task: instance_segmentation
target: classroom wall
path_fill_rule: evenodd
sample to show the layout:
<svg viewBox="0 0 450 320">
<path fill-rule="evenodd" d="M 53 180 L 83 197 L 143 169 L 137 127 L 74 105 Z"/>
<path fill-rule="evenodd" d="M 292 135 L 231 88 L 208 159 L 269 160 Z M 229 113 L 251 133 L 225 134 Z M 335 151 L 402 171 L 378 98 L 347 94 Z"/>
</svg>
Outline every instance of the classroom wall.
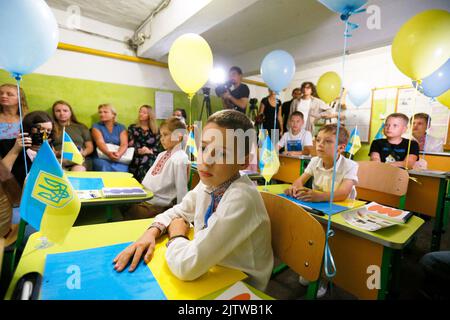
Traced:
<svg viewBox="0 0 450 320">
<path fill-rule="evenodd" d="M 97 114 L 97 106 L 102 103 L 111 103 L 116 106 L 118 113 L 118 121 L 126 125 L 134 122 L 137 117 L 137 111 L 140 105 L 145 104 L 155 105 L 155 91 L 173 92 L 174 96 L 174 108 L 184 108 L 189 113 L 189 102 L 186 95 L 178 87 L 172 79 L 168 69 L 164 68 L 63 50 L 58 49 L 52 57 L 32 74 L 25 76 L 22 82 L 22 86 L 26 93 L 31 110 L 50 110 L 54 101 L 62 99 L 68 101 L 73 107 L 78 118 L 89 126 L 98 121 Z M 125 46 L 124 39 L 132 35 L 133 31 L 109 25 L 81 16 L 79 28 L 91 34 L 70 29 L 71 22 L 70 13 L 56 9 L 52 9 L 60 27 L 60 42 L 126 55 L 135 55 Z M 200 94 L 194 97 L 192 105 L 193 120 L 198 120 L 204 96 Z M 267 95 L 267 89 L 249 84 L 251 96 L 260 99 Z M 221 100 L 214 96 L 214 85 L 206 84 L 212 88 L 211 104 L 214 112 L 222 109 Z M 5 71 L 0 69 L 0 83 L 14 83 L 14 79 Z"/>
</svg>

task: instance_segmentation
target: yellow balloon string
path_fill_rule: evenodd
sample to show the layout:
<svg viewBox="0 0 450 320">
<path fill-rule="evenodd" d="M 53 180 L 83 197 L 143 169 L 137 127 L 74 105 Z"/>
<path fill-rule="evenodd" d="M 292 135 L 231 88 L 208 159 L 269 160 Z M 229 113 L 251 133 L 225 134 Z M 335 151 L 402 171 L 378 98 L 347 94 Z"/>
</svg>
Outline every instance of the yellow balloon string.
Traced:
<svg viewBox="0 0 450 320">
<path fill-rule="evenodd" d="M 188 93 L 189 105 L 189 111 L 190 115 L 189 116 L 189 127 L 193 126 L 192 125 L 192 101 L 195 94 L 196 93 Z"/>
<path fill-rule="evenodd" d="M 411 127 L 412 126 L 414 122 L 416 110 L 416 104 L 418 89 L 419 83 L 420 85 L 421 80 L 417 80 L 414 88 L 413 107 L 413 115 L 411 121 Z M 407 153 L 405 160 L 405 166 L 406 170 L 409 170 L 408 165 L 408 161 L 410 153 L 411 144 L 413 136 L 413 132 L 412 127 L 410 129 L 410 130 L 408 146 Z"/>
</svg>

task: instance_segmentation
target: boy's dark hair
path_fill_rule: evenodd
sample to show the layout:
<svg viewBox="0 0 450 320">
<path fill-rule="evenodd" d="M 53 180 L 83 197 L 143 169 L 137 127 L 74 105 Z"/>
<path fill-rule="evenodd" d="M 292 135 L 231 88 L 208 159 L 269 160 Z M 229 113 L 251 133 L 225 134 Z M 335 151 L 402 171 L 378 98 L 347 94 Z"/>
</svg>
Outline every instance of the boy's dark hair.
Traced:
<svg viewBox="0 0 450 320">
<path fill-rule="evenodd" d="M 235 71 L 236 72 L 240 75 L 244 74 L 243 73 L 241 68 L 237 66 L 234 66 L 230 68 L 229 72 Z"/>
<path fill-rule="evenodd" d="M 339 133 L 338 142 L 339 145 L 346 144 L 344 145 L 348 144 L 349 137 L 349 133 L 347 129 L 343 126 L 341 125 L 339 129 Z M 337 124 L 329 124 L 320 128 L 319 132 L 332 133 L 330 134 L 336 135 L 337 131 Z"/>
<path fill-rule="evenodd" d="M 301 93 L 301 88 L 297 87 L 298 88 L 294 88 L 292 91 L 292 96 L 296 91 L 300 91 Z"/>
<path fill-rule="evenodd" d="M 388 120 L 388 119 L 393 118 L 398 118 L 403 120 L 405 124 L 405 126 L 407 126 L 409 122 L 409 118 L 404 114 L 402 113 L 393 113 L 391 114 L 386 118 L 385 122 L 389 121 Z"/>
<path fill-rule="evenodd" d="M 293 116 L 297 116 L 301 117 L 302 120 L 304 120 L 304 114 L 302 112 L 298 111 L 294 111 L 289 117 L 289 120 L 291 120 Z"/>
<path fill-rule="evenodd" d="M 425 120 L 426 124 L 428 125 L 429 122 L 431 122 L 431 118 L 428 114 L 424 113 L 419 113 L 415 114 L 412 118 L 411 116 L 411 122 L 415 119 L 421 119 Z"/>
<path fill-rule="evenodd" d="M 213 123 L 220 127 L 227 129 L 237 130 L 241 129 L 245 134 L 249 130 L 254 130 L 253 125 L 250 120 L 246 115 L 241 112 L 233 110 L 222 110 L 211 115 L 208 119 L 206 124 Z M 250 152 L 250 137 L 246 135 L 245 138 L 245 155 L 248 155 Z"/>
</svg>

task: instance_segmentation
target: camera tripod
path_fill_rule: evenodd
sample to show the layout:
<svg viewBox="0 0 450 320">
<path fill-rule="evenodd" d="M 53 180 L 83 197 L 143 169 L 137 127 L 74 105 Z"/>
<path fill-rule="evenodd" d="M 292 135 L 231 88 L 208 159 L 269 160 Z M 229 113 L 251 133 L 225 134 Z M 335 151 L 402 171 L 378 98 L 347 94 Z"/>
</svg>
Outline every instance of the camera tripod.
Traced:
<svg viewBox="0 0 450 320">
<path fill-rule="evenodd" d="M 206 88 L 206 87 L 202 89 L 204 96 L 203 102 L 202 103 L 202 107 L 199 119 L 199 121 L 202 121 L 203 117 L 203 113 L 206 106 L 207 118 L 209 118 L 212 114 L 211 104 L 210 95 L 210 88 Z"/>
</svg>

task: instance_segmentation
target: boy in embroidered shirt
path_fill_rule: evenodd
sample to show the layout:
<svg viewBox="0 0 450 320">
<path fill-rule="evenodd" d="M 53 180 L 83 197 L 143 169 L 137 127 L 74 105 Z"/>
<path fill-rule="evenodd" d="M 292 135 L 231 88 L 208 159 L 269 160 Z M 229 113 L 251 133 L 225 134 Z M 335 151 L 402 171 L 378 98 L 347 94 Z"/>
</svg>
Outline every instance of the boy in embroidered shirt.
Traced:
<svg viewBox="0 0 450 320">
<path fill-rule="evenodd" d="M 290 188 L 284 192 L 288 195 L 304 201 L 313 202 L 325 202 L 330 200 L 330 194 L 332 182 L 335 147 L 336 139 L 338 138 L 338 158 L 336 162 L 337 169 L 336 174 L 334 201 L 343 201 L 348 198 L 355 199 L 356 195 L 355 185 L 359 182 L 357 175 L 358 167 L 357 163 L 340 155 L 345 150 L 349 137 L 349 133 L 342 125 L 339 130 L 339 137 L 335 137 L 337 133 L 337 124 L 330 124 L 322 127 L 319 131 L 316 140 L 316 145 L 317 157 L 312 158 L 307 168 L 300 178 L 296 180 Z M 312 176 L 313 180 L 313 190 L 308 189 L 303 187 Z"/>
<path fill-rule="evenodd" d="M 271 243 L 270 221 L 261 196 L 251 181 L 247 176 L 240 176 L 239 171 L 248 166 L 248 158 L 251 142 L 248 135 L 244 136 L 245 148 L 238 148 L 238 132 L 254 130 L 250 120 L 242 113 L 232 110 L 224 110 L 212 115 L 208 120 L 202 135 L 202 145 L 198 159 L 198 170 L 201 181 L 194 190 L 190 191 L 180 204 L 157 216 L 151 226 L 138 241 L 127 248 L 114 259 L 115 269 L 121 273 L 132 258 L 130 272 L 135 269 L 142 256 L 148 264 L 155 247 L 155 240 L 167 231 L 169 235 L 168 248 L 166 254 L 167 263 L 174 275 L 183 280 L 189 281 L 198 278 L 215 265 L 219 265 L 241 270 L 249 275 L 248 282 L 259 290 L 264 290 L 269 280 L 273 266 L 273 255 Z M 194 225 L 194 239 L 189 241 L 187 237 L 190 222 Z"/>
<path fill-rule="evenodd" d="M 369 154 L 371 161 L 375 161 L 388 163 L 394 166 L 401 167 L 413 168 L 416 162 L 419 158 L 419 146 L 417 142 L 401 137 L 407 130 L 409 120 L 407 116 L 401 113 L 393 113 L 387 117 L 385 124 L 384 131 L 385 139 L 378 139 L 373 141 L 371 145 Z M 408 159 L 406 159 L 408 152 L 408 148 L 410 149 Z"/>
<path fill-rule="evenodd" d="M 183 133 L 186 129 L 186 125 L 178 118 L 173 117 L 164 121 L 160 127 L 160 141 L 165 150 L 164 152 L 160 153 L 142 181 L 142 185 L 153 192 L 153 198 L 146 202 L 129 206 L 123 206 L 121 210 L 126 220 L 151 218 L 173 206 L 173 202 L 180 203 L 188 191 L 188 178 L 189 160 L 181 145 L 183 138 Z"/>
<path fill-rule="evenodd" d="M 278 143 L 279 150 L 284 148 L 283 155 L 309 155 L 313 146 L 312 136 L 310 132 L 302 129 L 304 122 L 304 117 L 302 112 L 296 111 L 291 114 L 289 118 L 289 130 L 283 135 L 281 139 Z"/>
</svg>

